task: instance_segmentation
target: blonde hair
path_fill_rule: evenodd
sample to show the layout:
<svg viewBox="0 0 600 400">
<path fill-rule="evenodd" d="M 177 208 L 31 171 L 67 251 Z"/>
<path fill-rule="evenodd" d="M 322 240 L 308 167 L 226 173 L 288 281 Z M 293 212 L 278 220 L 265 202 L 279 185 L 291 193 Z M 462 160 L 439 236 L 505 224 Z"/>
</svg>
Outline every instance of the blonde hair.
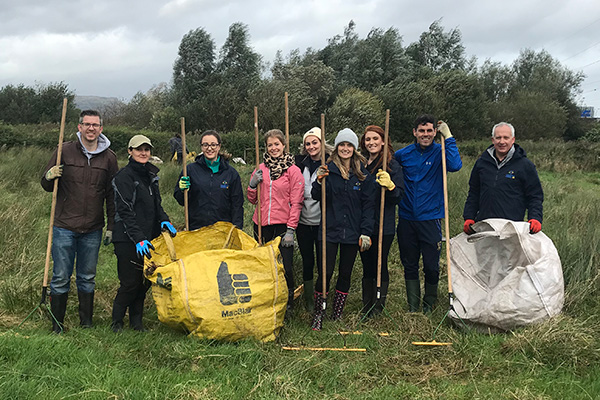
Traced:
<svg viewBox="0 0 600 400">
<path fill-rule="evenodd" d="M 337 151 L 337 147 L 336 147 L 327 161 L 328 162 L 333 162 L 339 169 L 342 175 L 343 179 L 348 180 L 350 170 L 355 174 L 360 181 L 363 181 L 366 177 L 361 168 L 361 164 L 365 164 L 367 159 L 363 156 L 355 149 L 352 156 L 350 160 L 350 166 L 349 170 L 345 167 Z"/>
<path fill-rule="evenodd" d="M 278 129 L 272 129 L 268 131 L 267 131 L 264 136 L 264 143 L 266 144 L 268 139 L 273 137 L 279 139 L 281 143 L 282 143 L 285 147 L 286 143 L 285 137 L 282 131 Z"/>
</svg>

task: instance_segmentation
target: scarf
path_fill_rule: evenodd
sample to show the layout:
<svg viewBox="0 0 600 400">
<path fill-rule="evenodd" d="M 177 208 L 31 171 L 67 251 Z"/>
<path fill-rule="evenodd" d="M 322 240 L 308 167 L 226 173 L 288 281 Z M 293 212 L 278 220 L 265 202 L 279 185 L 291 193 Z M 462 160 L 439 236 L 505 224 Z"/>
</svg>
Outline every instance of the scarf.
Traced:
<svg viewBox="0 0 600 400">
<path fill-rule="evenodd" d="M 269 169 L 270 173 L 270 177 L 272 181 L 276 180 L 284 174 L 294 163 L 294 157 L 288 153 L 284 153 L 281 157 L 277 158 L 272 157 L 269 153 L 264 153 L 264 162 L 265 166 Z"/>
</svg>

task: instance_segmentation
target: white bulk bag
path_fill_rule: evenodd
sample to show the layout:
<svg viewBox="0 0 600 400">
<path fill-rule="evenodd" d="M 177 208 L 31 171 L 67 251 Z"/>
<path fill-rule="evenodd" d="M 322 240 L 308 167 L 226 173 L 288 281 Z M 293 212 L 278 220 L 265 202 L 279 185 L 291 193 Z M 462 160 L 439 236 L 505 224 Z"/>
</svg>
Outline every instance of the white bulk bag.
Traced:
<svg viewBox="0 0 600 400">
<path fill-rule="evenodd" d="M 472 226 L 477 233 L 470 235 L 462 233 L 451 239 L 451 275 L 453 290 L 455 296 L 454 311 L 449 314 L 454 320 L 461 319 L 476 326 L 484 326 L 507 330 L 520 326 L 536 323 L 560 313 L 564 303 L 564 284 L 561 263 L 558 253 L 551 239 L 542 232 L 535 234 L 529 234 L 529 224 L 525 222 L 517 222 L 501 219 L 486 219 Z"/>
</svg>

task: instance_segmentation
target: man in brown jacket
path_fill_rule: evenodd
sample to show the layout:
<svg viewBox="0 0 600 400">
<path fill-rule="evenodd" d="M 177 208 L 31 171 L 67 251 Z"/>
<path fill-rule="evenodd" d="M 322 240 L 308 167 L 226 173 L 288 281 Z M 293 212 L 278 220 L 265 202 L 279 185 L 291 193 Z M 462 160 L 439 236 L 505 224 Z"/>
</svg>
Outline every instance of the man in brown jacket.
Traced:
<svg viewBox="0 0 600 400">
<path fill-rule="evenodd" d="M 104 223 L 104 207 L 106 203 L 107 228 L 105 236 L 105 244 L 111 243 L 115 212 L 113 188 L 111 182 L 118 169 L 116 154 L 109 149 L 110 141 L 102 132 L 103 128 L 101 116 L 97 111 L 85 110 L 80 115 L 77 136 L 77 140 L 63 143 L 61 166 L 56 166 L 56 150 L 47 165 L 41 181 L 42 187 L 49 192 L 53 191 L 54 179 L 60 178 L 58 188 L 55 219 L 53 229 L 52 257 L 53 261 L 53 274 L 50 286 L 51 311 L 56 319 L 52 328 L 55 333 L 61 333 L 64 319 L 71 277 L 76 259 L 76 284 L 78 293 L 80 325 L 87 328 L 92 326 L 93 304 L 96 268 Z"/>
</svg>

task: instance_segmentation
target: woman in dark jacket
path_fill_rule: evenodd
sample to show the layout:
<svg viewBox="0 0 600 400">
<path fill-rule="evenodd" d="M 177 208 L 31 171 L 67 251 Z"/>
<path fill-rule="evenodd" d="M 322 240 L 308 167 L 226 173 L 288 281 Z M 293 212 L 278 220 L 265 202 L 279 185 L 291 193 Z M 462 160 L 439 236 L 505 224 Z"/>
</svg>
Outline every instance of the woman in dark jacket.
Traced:
<svg viewBox="0 0 600 400">
<path fill-rule="evenodd" d="M 365 251 L 370 247 L 370 238 L 374 225 L 374 180 L 362 164 L 366 159 L 356 151 L 358 147 L 358 138 L 352 130 L 346 128 L 339 132 L 335 140 L 335 149 L 325 166 L 318 167 L 317 182 L 313 183 L 312 198 L 321 200 L 322 180 L 325 175 L 326 205 L 326 289 L 328 291 L 329 284 L 333 271 L 338 250 L 340 254 L 339 272 L 333 304 L 332 320 L 341 318 L 350 287 L 352 269 L 358 250 Z M 322 269 L 319 265 L 319 273 L 315 293 L 315 304 L 312 330 L 321 330 L 324 315 L 322 293 Z M 321 242 L 318 247 L 318 264 L 321 263 Z M 317 238 L 321 241 L 321 231 Z"/>
<path fill-rule="evenodd" d="M 221 151 L 221 137 L 216 131 L 210 130 L 203 133 L 200 138 L 203 154 L 197 157 L 195 161 L 187 167 L 187 178 L 181 175 L 173 195 L 180 205 L 184 205 L 184 190 L 187 189 L 189 194 L 189 211 L 190 229 L 192 230 L 211 225 L 218 221 L 230 222 L 239 228 L 243 229 L 243 206 L 244 196 L 242 190 L 240 177 L 238 173 L 228 162 L 225 155 Z"/>
<path fill-rule="evenodd" d="M 173 237 L 177 233 L 161 205 L 157 173 L 159 169 L 149 162 L 152 146 L 150 139 L 142 135 L 135 135 L 128 143 L 129 163 L 116 174 L 113 180 L 116 211 L 113 235 L 114 251 L 117 258 L 118 274 L 120 285 L 113 304 L 112 319 L 112 328 L 115 333 L 123 330 L 123 322 L 127 309 L 129 309 L 129 322 L 132 329 L 140 331 L 144 330 L 142 321 L 144 300 L 149 285 L 143 274 L 144 256 L 151 258 L 150 251 L 153 247 L 150 241 L 159 236 L 161 229 L 167 229 Z"/>
<path fill-rule="evenodd" d="M 314 311 L 314 287 L 313 278 L 315 262 L 315 249 L 318 245 L 318 230 L 321 220 L 320 201 L 312 199 L 311 195 L 312 185 L 315 181 L 317 176 L 317 170 L 321 163 L 322 137 L 320 128 L 314 127 L 304 134 L 303 141 L 300 147 L 300 155 L 295 156 L 295 163 L 301 171 L 305 182 L 304 199 L 296 234 L 299 250 L 302 258 L 304 289 L 303 293 L 308 312 Z M 333 149 L 332 145 L 326 144 L 326 153 L 325 160 L 329 157 Z"/>
<path fill-rule="evenodd" d="M 364 155 L 368 155 L 366 166 L 369 173 L 377 177 L 374 194 L 375 198 L 375 222 L 373 231 L 370 236 L 372 244 L 370 249 L 360 254 L 363 265 L 362 291 L 363 311 L 372 314 L 380 314 L 385 304 L 389 285 L 388 256 L 396 231 L 395 225 L 396 207 L 404 192 L 404 180 L 401 165 L 394 159 L 392 146 L 388 143 L 387 150 L 387 169 L 383 172 L 384 131 L 380 126 L 372 125 L 366 127 L 359 144 Z M 385 200 L 381 262 L 381 277 L 380 298 L 377 302 L 377 268 L 381 196 L 381 188 L 385 188 Z"/>
</svg>

